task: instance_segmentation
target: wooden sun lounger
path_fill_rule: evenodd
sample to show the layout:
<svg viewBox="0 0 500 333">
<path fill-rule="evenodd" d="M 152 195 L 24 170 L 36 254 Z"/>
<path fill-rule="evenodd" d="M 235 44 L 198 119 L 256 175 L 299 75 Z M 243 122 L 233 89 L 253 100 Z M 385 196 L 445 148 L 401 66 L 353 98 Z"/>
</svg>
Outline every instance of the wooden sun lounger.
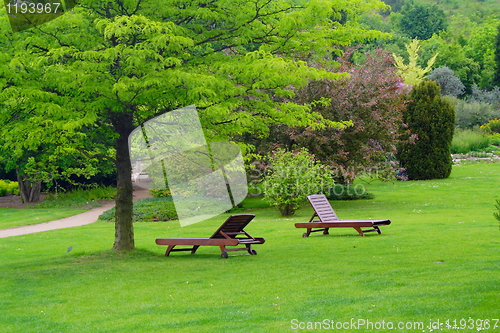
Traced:
<svg viewBox="0 0 500 333">
<path fill-rule="evenodd" d="M 243 230 L 256 215 L 251 214 L 240 214 L 236 215 L 231 215 L 218 229 L 210 238 L 176 238 L 166 239 L 160 238 L 155 240 L 157 245 L 168 245 L 165 256 L 169 256 L 170 252 L 181 251 L 190 251 L 193 255 L 200 246 L 219 246 L 221 251 L 221 258 L 228 258 L 228 251 L 233 251 L 246 250 L 249 254 L 254 255 L 258 254 L 255 250 L 251 248 L 251 244 L 263 244 L 266 240 L 263 238 L 255 238 L 251 236 Z M 189 248 L 174 248 L 179 245 L 183 245 L 192 246 Z M 231 248 L 227 248 L 227 246 L 237 246 L 240 245 L 244 245 L 244 247 Z M 243 237 L 236 237 L 240 235 Z"/>
<path fill-rule="evenodd" d="M 325 195 L 311 195 L 307 197 L 311 205 L 315 211 L 309 222 L 301 223 L 295 223 L 295 228 L 306 228 L 307 232 L 303 234 L 303 237 L 308 237 L 311 233 L 323 231 L 323 234 L 329 234 L 329 228 L 342 227 L 352 227 L 358 232 L 360 236 L 364 236 L 365 233 L 377 231 L 378 235 L 382 233 L 379 227 L 383 225 L 388 225 L 392 222 L 388 219 L 374 220 L 339 220 L 336 214 Z M 360 228 L 372 228 L 368 230 L 363 230 Z M 314 220 L 317 216 L 318 220 Z"/>
</svg>

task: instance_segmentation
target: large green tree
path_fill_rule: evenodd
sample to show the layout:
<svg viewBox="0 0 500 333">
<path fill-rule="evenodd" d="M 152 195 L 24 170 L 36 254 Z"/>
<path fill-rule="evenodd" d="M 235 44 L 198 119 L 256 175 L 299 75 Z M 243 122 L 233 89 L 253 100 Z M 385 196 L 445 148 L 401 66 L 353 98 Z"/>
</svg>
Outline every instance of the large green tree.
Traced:
<svg viewBox="0 0 500 333">
<path fill-rule="evenodd" d="M 417 136 L 414 143 L 408 141 L 401 145 L 398 153 L 398 157 L 402 167 L 406 169 L 409 179 L 418 180 L 447 178 L 450 175 L 452 167 L 452 160 L 450 147 L 454 132 L 455 114 L 454 107 L 450 100 L 441 97 L 440 89 L 435 81 L 425 81 L 414 87 L 409 96 L 410 101 L 406 109 L 403 113 L 403 120 L 407 125 L 412 134 Z"/>
<path fill-rule="evenodd" d="M 432 37 L 433 34 L 446 29 L 447 27 L 447 20 L 443 10 L 439 9 L 436 4 L 431 5 L 410 0 L 401 8 L 400 28 L 403 33 L 404 34 L 413 39 L 426 40 Z"/>
<path fill-rule="evenodd" d="M 464 16 L 455 16 L 450 18 L 450 28 L 434 36 L 422 44 L 422 57 L 427 58 L 431 57 L 434 53 L 439 53 L 435 66 L 436 68 L 445 66 L 453 70 L 466 87 L 466 93 L 470 94 L 472 90 L 472 86 L 475 84 L 484 89 L 491 89 L 494 84 L 493 80 L 495 72 L 495 39 L 498 33 L 499 20 L 495 18 L 488 18 L 478 23 Z"/>
<path fill-rule="evenodd" d="M 495 71 L 493 79 L 493 84 L 496 86 L 500 87 L 500 25 L 499 23 L 497 30 L 497 32 L 495 40 L 495 48 L 494 52 L 495 62 Z"/>
<path fill-rule="evenodd" d="M 39 81 L 34 90 L 51 95 L 50 105 L 64 108 L 65 115 L 77 111 L 77 118 L 86 120 L 80 126 L 104 132 L 116 141 L 114 145 L 117 174 L 115 250 L 130 250 L 134 248 L 134 235 L 132 221 L 132 188 L 128 136 L 136 126 L 162 113 L 185 106 L 195 104 L 200 112 L 200 117 L 206 133 L 210 138 L 229 139 L 234 135 L 248 132 L 266 136 L 269 124 L 280 123 L 291 125 L 317 124 L 322 116 L 310 112 L 309 106 L 291 102 L 293 87 L 306 84 L 309 79 L 329 78 L 334 79 L 339 75 L 310 67 L 299 59 L 330 60 L 332 46 L 379 37 L 381 33 L 359 29 L 354 19 L 363 11 L 384 7 L 378 0 L 341 2 L 324 0 L 311 1 L 302 6 L 285 0 L 261 0 L 203 1 L 181 0 L 162 3 L 150 0 L 132 0 L 112 2 L 101 0 L 83 0 L 79 8 L 37 29 L 21 32 L 23 39 L 14 46 L 18 52 L 10 63 L 29 60 L 39 72 L 33 77 L 25 73 L 32 81 Z M 4 88 L 17 93 L 25 88 L 27 80 Z M 1 101 L 6 108 L 12 99 L 6 98 Z M 352 18 L 343 24 L 338 20 L 343 17 Z M 324 121 L 317 126 L 336 124 Z M 46 113 L 47 120 L 54 116 Z"/>
</svg>

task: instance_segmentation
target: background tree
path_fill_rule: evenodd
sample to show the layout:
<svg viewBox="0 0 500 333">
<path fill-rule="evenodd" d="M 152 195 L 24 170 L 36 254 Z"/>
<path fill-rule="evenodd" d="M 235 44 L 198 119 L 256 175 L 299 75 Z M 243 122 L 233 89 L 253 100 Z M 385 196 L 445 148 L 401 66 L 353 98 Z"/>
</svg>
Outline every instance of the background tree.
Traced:
<svg viewBox="0 0 500 333">
<path fill-rule="evenodd" d="M 421 56 L 427 59 L 438 51 L 439 55 L 434 66 L 439 67 L 448 67 L 459 77 L 466 87 L 466 93 L 470 94 L 474 83 L 483 89 L 491 89 L 493 85 L 493 79 L 495 71 L 495 40 L 500 22 L 499 18 L 489 17 L 479 21 L 470 19 L 461 15 L 450 18 L 450 28 L 446 31 L 441 32 L 430 39 L 422 43 L 422 51 Z"/>
<path fill-rule="evenodd" d="M 500 87 L 500 23 L 497 30 L 497 32 L 495 42 L 495 63 L 496 67 L 495 68 L 495 72 L 493 80 L 493 84 L 496 86 Z"/>
<path fill-rule="evenodd" d="M 132 221 L 132 188 L 128 136 L 135 127 L 159 114 L 188 105 L 196 104 L 207 136 L 219 140 L 249 132 L 266 136 L 269 124 L 283 123 L 290 125 L 336 125 L 331 122 L 318 122 L 321 115 L 309 112 L 311 107 L 292 102 L 292 88 L 306 84 L 308 79 L 335 78 L 339 75 L 307 66 L 301 59 L 329 60 L 332 45 L 345 45 L 351 41 L 380 37 L 381 33 L 360 29 L 350 18 L 355 18 L 361 12 L 384 7 L 381 1 L 352 1 L 343 5 L 333 1 L 309 2 L 305 5 L 296 5 L 286 0 L 270 1 L 217 1 L 195 2 L 184 0 L 158 5 L 156 1 L 140 0 L 113 2 L 98 0 L 81 0 L 81 6 L 37 30 L 21 32 L 23 38 L 13 46 L 18 54 L 10 62 L 23 63 L 24 59 L 32 59 L 37 68 L 37 76 L 29 79 L 40 82 L 32 89 L 51 93 L 51 103 L 67 110 L 68 116 L 76 109 L 79 118 L 93 121 L 86 125 L 96 131 L 103 131 L 115 140 L 114 144 L 117 176 L 116 214 L 114 250 L 130 250 L 134 248 L 134 237 Z M 347 20 L 344 25 L 338 20 L 343 12 Z M 7 97 L 2 102 L 5 107 L 13 100 Z M 22 87 L 12 86 L 14 96 Z M 50 120 L 52 115 L 47 112 L 46 117 Z M 31 75 L 21 67 L 25 75 Z"/>
<path fill-rule="evenodd" d="M 441 94 L 445 96 L 450 96 L 457 97 L 461 95 L 465 92 L 465 87 L 461 81 L 454 73 L 451 69 L 445 66 L 446 67 L 435 68 L 427 77 L 428 80 L 436 81 L 439 85 L 441 89 Z"/>
<path fill-rule="evenodd" d="M 422 82 L 427 74 L 431 71 L 432 67 L 434 64 L 438 55 L 439 54 L 435 54 L 432 58 L 429 59 L 425 68 L 421 67 L 418 62 L 419 58 L 420 46 L 420 40 L 414 39 L 413 41 L 405 45 L 408 56 L 408 64 L 405 64 L 405 61 L 402 56 L 399 56 L 393 53 L 395 64 L 398 69 L 398 73 L 403 77 L 405 84 L 410 85 L 416 85 Z"/>
<path fill-rule="evenodd" d="M 436 4 L 428 4 L 416 2 L 412 0 L 410 0 L 405 3 L 401 10 L 400 27 L 402 33 L 413 39 L 426 40 L 432 37 L 432 35 L 447 28 L 447 20 L 443 10 L 439 9 Z"/>
<path fill-rule="evenodd" d="M 449 100 L 441 97 L 439 86 L 433 81 L 425 81 L 414 87 L 409 96 L 409 102 L 407 108 L 403 114 L 403 120 L 408 126 L 412 134 L 417 135 L 417 139 L 414 144 L 410 143 L 402 144 L 398 153 L 398 158 L 402 167 L 406 169 L 409 179 L 413 180 L 440 179 L 449 177 L 452 167 L 452 161 L 450 147 L 454 131 L 455 114 L 453 105 Z"/>
<path fill-rule="evenodd" d="M 6 32 L 7 25 L 4 19 L 2 26 L 4 47 L 1 54 L 5 61 L 0 67 L 3 74 L 1 83 L 0 100 L 4 103 L 0 104 L 0 161 L 6 171 L 15 170 L 20 190 L 20 195 L 24 203 L 38 202 L 43 182 L 49 186 L 58 180 L 73 182 L 78 177 L 88 177 L 98 174 L 104 175 L 112 173 L 109 160 L 112 155 L 112 148 L 104 144 L 106 140 L 102 133 L 89 134 L 95 120 L 80 108 L 76 109 L 71 106 L 70 99 L 49 88 L 41 79 L 45 70 L 36 53 L 24 52 L 22 56 L 16 57 L 14 45 L 25 45 L 25 39 L 32 34 L 13 34 Z"/>
<path fill-rule="evenodd" d="M 392 57 L 389 53 L 379 49 L 370 54 L 366 54 L 366 61 L 361 67 L 348 61 L 352 50 L 339 60 L 341 65 L 337 70 L 341 72 L 349 72 L 349 76 L 336 81 L 328 80 L 314 81 L 298 92 L 298 100 L 310 103 L 323 100 L 323 103 L 314 103 L 313 110 L 322 114 L 327 120 L 349 122 L 352 126 L 341 128 L 333 128 L 315 129 L 311 127 L 301 128 L 291 128 L 286 131 L 297 146 L 305 147 L 324 163 L 328 165 L 337 171 L 334 175 L 337 181 L 344 184 L 352 182 L 359 173 L 368 172 L 381 177 L 388 177 L 391 173 L 391 156 L 396 153 L 396 145 L 398 141 L 397 132 L 402 125 L 402 113 L 405 107 L 405 103 L 402 93 L 402 80 L 396 73 Z"/>
<path fill-rule="evenodd" d="M 383 0 L 387 5 L 391 6 L 391 11 L 394 12 L 400 12 L 406 2 L 406 0 Z"/>
</svg>

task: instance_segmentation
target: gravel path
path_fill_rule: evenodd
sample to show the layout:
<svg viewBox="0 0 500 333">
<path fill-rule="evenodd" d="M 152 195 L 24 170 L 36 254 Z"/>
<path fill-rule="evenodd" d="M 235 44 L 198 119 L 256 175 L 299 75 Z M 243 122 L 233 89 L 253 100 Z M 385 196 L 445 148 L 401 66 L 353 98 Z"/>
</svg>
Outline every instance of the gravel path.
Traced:
<svg viewBox="0 0 500 333">
<path fill-rule="evenodd" d="M 61 219 L 43 223 L 5 229 L 0 229 L 0 238 L 23 235 L 45 231 L 80 226 L 90 224 L 96 222 L 98 218 L 102 213 L 115 206 L 113 201 L 107 201 L 103 206 L 95 208 L 83 213 L 69 217 Z M 151 198 L 147 190 L 135 190 L 133 200 L 136 201 L 145 198 Z"/>
</svg>

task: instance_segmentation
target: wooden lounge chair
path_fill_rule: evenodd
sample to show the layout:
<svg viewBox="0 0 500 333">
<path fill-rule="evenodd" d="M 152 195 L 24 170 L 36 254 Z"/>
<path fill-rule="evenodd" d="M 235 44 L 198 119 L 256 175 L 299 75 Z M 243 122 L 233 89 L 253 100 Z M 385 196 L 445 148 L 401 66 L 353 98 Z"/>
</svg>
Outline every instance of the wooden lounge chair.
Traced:
<svg viewBox="0 0 500 333">
<path fill-rule="evenodd" d="M 263 244 L 266 240 L 263 238 L 255 238 L 251 236 L 243 230 L 256 215 L 250 214 L 239 214 L 237 215 L 231 215 L 217 230 L 210 238 L 186 238 L 156 239 L 156 244 L 161 245 L 168 245 L 165 256 L 169 256 L 170 253 L 176 251 L 190 251 L 193 255 L 200 246 L 219 246 L 221 251 L 221 258 L 228 258 L 228 251 L 233 251 L 246 250 L 250 255 L 255 255 L 258 253 L 250 247 L 253 244 Z M 185 245 L 192 246 L 189 248 L 174 248 L 178 245 Z M 230 248 L 225 248 L 228 246 L 237 246 L 240 245 L 244 245 L 244 247 Z M 241 237 L 236 237 L 239 235 L 244 235 Z"/>
<path fill-rule="evenodd" d="M 380 220 L 339 220 L 336 214 L 325 195 L 309 195 L 307 198 L 315 211 L 309 222 L 303 223 L 295 223 L 295 228 L 306 228 L 307 232 L 303 234 L 303 237 L 308 237 L 311 233 L 323 231 L 323 234 L 329 234 L 329 228 L 342 227 L 352 227 L 358 232 L 360 236 L 364 236 L 365 233 L 377 231 L 378 235 L 382 233 L 379 227 L 383 225 L 388 225 L 392 222 L 388 219 Z M 360 228 L 372 228 L 368 230 L 363 230 Z M 318 220 L 314 220 L 317 216 Z"/>
</svg>

